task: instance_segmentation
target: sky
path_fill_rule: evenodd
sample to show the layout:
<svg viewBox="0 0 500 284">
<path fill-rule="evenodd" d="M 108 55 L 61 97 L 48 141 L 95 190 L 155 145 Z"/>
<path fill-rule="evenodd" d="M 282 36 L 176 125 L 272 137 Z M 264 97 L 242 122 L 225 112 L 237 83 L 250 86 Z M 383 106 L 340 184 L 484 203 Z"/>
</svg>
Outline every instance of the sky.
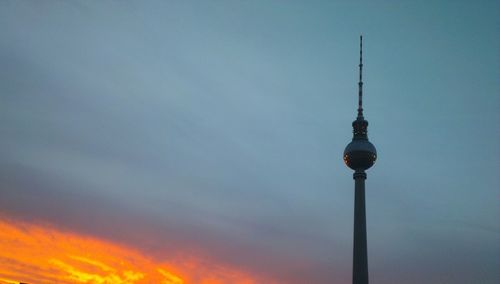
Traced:
<svg viewBox="0 0 500 284">
<path fill-rule="evenodd" d="M 364 38 L 364 105 L 370 140 L 377 148 L 378 158 L 366 181 L 369 272 L 371 283 L 498 283 L 500 279 L 500 146 L 500 1 L 114 1 L 0 1 L 0 225 L 4 230 L 0 240 L 0 281 L 50 283 L 101 283 L 97 275 L 114 275 L 117 284 L 161 278 L 162 283 L 223 283 L 296 284 L 351 283 L 354 188 L 351 171 L 342 162 L 342 152 L 352 137 L 351 121 L 356 117 L 359 34 Z M 40 260 L 29 260 L 35 250 Z"/>
</svg>

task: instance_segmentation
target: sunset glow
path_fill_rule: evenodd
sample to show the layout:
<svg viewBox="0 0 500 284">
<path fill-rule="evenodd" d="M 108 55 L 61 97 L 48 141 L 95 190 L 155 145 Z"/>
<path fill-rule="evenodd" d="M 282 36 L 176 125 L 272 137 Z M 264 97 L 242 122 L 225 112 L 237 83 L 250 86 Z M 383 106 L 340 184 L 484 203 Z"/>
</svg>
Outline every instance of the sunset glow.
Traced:
<svg viewBox="0 0 500 284">
<path fill-rule="evenodd" d="M 72 283 L 119 284 L 153 283 L 172 284 L 186 284 L 191 283 L 212 284 L 235 283 L 249 284 L 257 282 L 243 273 L 220 265 L 209 267 L 203 265 L 198 261 L 190 260 L 177 263 L 160 263 L 148 258 L 135 249 L 90 237 L 61 231 L 50 227 L 10 221 L 0 219 L 0 283 L 35 283 L 40 284 L 57 283 L 68 284 Z"/>
</svg>

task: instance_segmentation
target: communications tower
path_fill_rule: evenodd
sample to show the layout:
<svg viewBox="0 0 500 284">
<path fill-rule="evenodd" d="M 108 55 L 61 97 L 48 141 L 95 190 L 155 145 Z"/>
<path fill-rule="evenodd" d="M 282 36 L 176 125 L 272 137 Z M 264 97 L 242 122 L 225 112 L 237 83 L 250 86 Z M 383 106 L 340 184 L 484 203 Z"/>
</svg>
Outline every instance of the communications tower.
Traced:
<svg viewBox="0 0 500 284">
<path fill-rule="evenodd" d="M 346 165 L 354 171 L 353 178 L 355 182 L 354 222 L 353 253 L 353 284 L 368 284 L 369 280 L 368 273 L 367 244 L 366 218 L 365 201 L 365 180 L 367 176 L 365 170 L 369 169 L 375 162 L 377 158 L 376 148 L 368 139 L 367 132 L 368 122 L 363 115 L 362 99 L 363 93 L 362 70 L 363 66 L 362 59 L 362 36 L 360 36 L 360 59 L 359 66 L 358 101 L 357 118 L 352 122 L 353 130 L 353 136 L 352 140 L 346 147 L 344 151 L 343 158 Z"/>
</svg>

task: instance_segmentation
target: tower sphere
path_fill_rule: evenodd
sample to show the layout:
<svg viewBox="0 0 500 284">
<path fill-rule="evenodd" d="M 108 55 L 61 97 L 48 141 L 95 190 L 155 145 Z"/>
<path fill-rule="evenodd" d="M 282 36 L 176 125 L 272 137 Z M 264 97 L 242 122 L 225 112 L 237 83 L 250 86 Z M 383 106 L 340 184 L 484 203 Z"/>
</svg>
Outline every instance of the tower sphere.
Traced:
<svg viewBox="0 0 500 284">
<path fill-rule="evenodd" d="M 376 148 L 373 144 L 366 139 L 354 139 L 345 147 L 343 158 L 346 165 L 350 168 L 354 170 L 366 170 L 370 168 L 375 163 L 377 156 Z"/>
</svg>

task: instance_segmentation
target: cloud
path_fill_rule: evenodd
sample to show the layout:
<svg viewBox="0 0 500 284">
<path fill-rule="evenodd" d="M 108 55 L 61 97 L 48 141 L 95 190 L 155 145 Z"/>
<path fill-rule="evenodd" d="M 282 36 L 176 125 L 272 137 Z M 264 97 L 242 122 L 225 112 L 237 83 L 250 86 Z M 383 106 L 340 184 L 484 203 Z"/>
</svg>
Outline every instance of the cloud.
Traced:
<svg viewBox="0 0 500 284">
<path fill-rule="evenodd" d="M 12 283 L 26 282 L 31 283 L 110 283 L 125 284 L 154 283 L 173 284 L 196 283 L 245 283 L 250 284 L 265 280 L 259 279 L 229 267 L 214 263 L 210 264 L 198 262 L 195 256 L 191 255 L 173 260 L 169 263 L 159 263 L 132 248 L 91 237 L 70 232 L 57 230 L 49 225 L 35 225 L 23 222 L 0 219 L 1 237 L 0 280 Z"/>
</svg>

